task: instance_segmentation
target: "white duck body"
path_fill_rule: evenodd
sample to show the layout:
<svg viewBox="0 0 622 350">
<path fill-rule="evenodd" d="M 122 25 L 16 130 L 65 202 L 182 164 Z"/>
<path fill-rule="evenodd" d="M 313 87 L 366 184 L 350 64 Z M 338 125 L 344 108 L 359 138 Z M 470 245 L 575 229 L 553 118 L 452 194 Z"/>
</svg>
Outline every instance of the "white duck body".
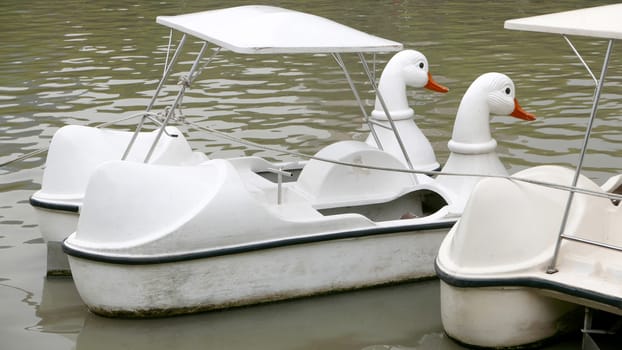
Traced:
<svg viewBox="0 0 622 350">
<path fill-rule="evenodd" d="M 507 171 L 496 153 L 497 142 L 492 137 L 490 131 L 490 114 L 501 115 L 508 115 L 527 120 L 534 120 L 534 116 L 523 111 L 518 104 L 514 96 L 514 85 L 511 79 L 502 73 L 486 73 L 477 78 L 469 87 L 462 99 L 457 112 L 453 130 L 452 138 L 448 143 L 448 147 L 451 153 L 441 172 L 492 175 L 508 175 Z M 480 178 L 472 176 L 468 177 L 445 175 L 440 175 L 436 181 L 445 188 L 454 193 L 457 200 L 452 206 L 452 211 L 458 213 L 462 212 L 471 192 Z"/>
<path fill-rule="evenodd" d="M 407 151 L 409 159 L 414 169 L 423 170 L 436 170 L 440 167 L 431 144 L 416 124 L 414 120 L 415 113 L 408 105 L 406 90 L 407 86 L 418 88 L 424 87 L 439 92 L 447 92 L 446 88 L 437 84 L 431 77 L 428 71 L 428 63 L 426 57 L 420 52 L 413 50 L 403 50 L 394 55 L 383 70 L 378 86 L 378 90 L 401 138 Z M 407 164 L 401 148 L 396 138 L 394 131 L 390 129 L 390 123 L 378 95 L 375 101 L 375 107 L 371 114 L 372 120 L 388 127 L 374 127 L 381 144 L 382 149 L 395 156 Z M 378 148 L 375 138 L 370 134 L 365 142 Z"/>
</svg>

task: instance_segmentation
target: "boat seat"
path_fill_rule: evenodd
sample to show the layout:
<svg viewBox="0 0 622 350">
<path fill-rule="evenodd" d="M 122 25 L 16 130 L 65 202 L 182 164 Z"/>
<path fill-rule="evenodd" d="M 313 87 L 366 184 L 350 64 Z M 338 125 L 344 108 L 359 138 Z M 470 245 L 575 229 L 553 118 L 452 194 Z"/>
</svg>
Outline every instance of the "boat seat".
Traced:
<svg viewBox="0 0 622 350">
<path fill-rule="evenodd" d="M 51 142 L 46 163 L 46 170 L 43 177 L 42 191 L 49 195 L 53 194 L 72 195 L 76 197 L 81 197 L 86 187 L 88 180 L 95 169 L 104 162 L 115 160 L 120 160 L 134 132 L 72 125 L 62 127 L 56 132 Z M 183 165 L 197 164 L 208 159 L 204 154 L 193 151 L 181 132 L 176 127 L 167 127 L 167 133 L 176 137 L 163 136 L 156 147 L 149 163 Z M 155 132 L 141 132 L 138 137 L 127 160 L 142 162 L 157 133 Z"/>
<path fill-rule="evenodd" d="M 303 169 L 297 181 L 293 187 L 307 197 L 316 209 L 321 209 L 349 205 L 361 205 L 394 199 L 413 188 L 416 183 L 414 175 L 407 172 L 386 171 L 338 164 L 317 159 L 311 159 Z M 325 147 L 316 154 L 316 158 L 328 159 L 340 162 L 358 164 L 384 168 L 405 169 L 402 162 L 392 155 L 362 142 L 353 141 L 341 141 Z"/>
</svg>

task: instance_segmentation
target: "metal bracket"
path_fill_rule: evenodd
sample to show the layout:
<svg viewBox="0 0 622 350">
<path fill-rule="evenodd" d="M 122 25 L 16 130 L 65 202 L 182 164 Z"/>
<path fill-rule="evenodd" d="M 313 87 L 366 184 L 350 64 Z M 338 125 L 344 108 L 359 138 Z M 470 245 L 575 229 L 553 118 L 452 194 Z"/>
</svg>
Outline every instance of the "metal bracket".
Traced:
<svg viewBox="0 0 622 350">
<path fill-rule="evenodd" d="M 277 174 L 277 205 L 283 204 L 282 203 L 282 184 L 283 176 L 291 177 L 294 175 L 290 172 L 288 172 L 281 169 L 283 168 L 274 169 L 276 168 L 268 168 L 267 170 L 273 173 Z"/>
</svg>

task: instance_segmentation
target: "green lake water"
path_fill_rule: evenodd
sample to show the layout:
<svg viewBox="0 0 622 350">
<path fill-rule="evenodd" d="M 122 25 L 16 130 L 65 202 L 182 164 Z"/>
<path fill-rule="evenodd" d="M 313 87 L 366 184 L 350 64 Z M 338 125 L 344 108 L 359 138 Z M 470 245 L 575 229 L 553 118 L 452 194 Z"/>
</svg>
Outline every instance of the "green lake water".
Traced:
<svg viewBox="0 0 622 350">
<path fill-rule="evenodd" d="M 152 320 L 119 320 L 102 318 L 88 313 L 70 279 L 45 279 L 45 248 L 28 197 L 40 187 L 45 154 L 6 165 L 0 169 L 0 349 L 293 349 L 463 349 L 443 335 L 439 314 L 438 281 L 435 280 L 196 315 Z M 265 3 L 320 15 L 373 34 L 404 43 L 405 47 L 419 50 L 427 56 L 434 78 L 451 90 L 445 95 L 424 90 L 409 91 L 409 100 L 416 113 L 416 122 L 433 144 L 440 163 L 447 159 L 454 117 L 463 93 L 477 76 L 494 70 L 512 77 L 521 106 L 539 118 L 529 123 L 509 117 L 492 117 L 490 129 L 499 146 L 497 151 L 510 173 L 541 164 L 576 166 L 594 91 L 594 83 L 561 36 L 503 30 L 503 22 L 508 19 L 599 5 L 607 1 L 569 1 L 547 2 L 520 0 L 509 2 L 477 1 L 309 1 L 274 1 Z M 165 61 L 169 30 L 154 23 L 157 15 L 172 15 L 243 4 L 249 1 L 81 1 L 3 0 L 0 15 L 0 163 L 48 145 L 53 133 L 65 124 L 94 125 L 143 111 L 156 87 Z M 261 144 L 311 155 L 332 142 L 350 139 L 364 140 L 368 132 L 349 87 L 330 55 L 242 56 L 224 52 L 206 69 L 183 101 L 184 113 L 196 123 Z M 622 63 L 615 47 L 585 163 L 585 174 L 600 184 L 621 169 Z M 215 158 L 256 154 L 274 160 L 294 160 L 290 154 L 253 149 L 192 130 L 186 132 L 193 147 Z M 573 37 L 573 42 L 598 76 L 607 43 Z M 373 95 L 352 57 L 345 57 L 369 111 L 373 110 Z M 580 349 L 575 338 L 548 347 L 552 349 Z M 165 88 L 162 106 L 176 96 L 175 85 Z M 378 73 L 390 56 L 378 55 Z M 189 67 L 191 56 L 182 56 L 181 63 Z M 189 43 L 195 53 L 200 45 Z"/>
</svg>

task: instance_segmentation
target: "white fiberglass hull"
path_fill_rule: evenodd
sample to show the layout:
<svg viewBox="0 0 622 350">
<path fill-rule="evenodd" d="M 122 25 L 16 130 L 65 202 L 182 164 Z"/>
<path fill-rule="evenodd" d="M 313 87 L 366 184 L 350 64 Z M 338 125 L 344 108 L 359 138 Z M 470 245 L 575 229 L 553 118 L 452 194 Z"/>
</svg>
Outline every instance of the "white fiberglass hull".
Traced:
<svg viewBox="0 0 622 350">
<path fill-rule="evenodd" d="M 67 257 L 62 250 L 62 242 L 71 232 L 75 231 L 78 221 L 79 215 L 77 206 L 73 207 L 68 206 L 66 208 L 47 208 L 40 205 L 33 204 L 40 231 L 47 248 L 47 255 L 46 274 L 50 276 L 65 276 L 71 274 L 68 262 Z M 30 203 L 33 203 L 33 196 Z"/>
<path fill-rule="evenodd" d="M 67 237 L 69 233 L 75 231 L 79 216 L 78 211 L 58 210 L 35 207 L 35 211 L 42 236 L 45 242 L 57 242 L 59 243 Z"/>
<path fill-rule="evenodd" d="M 522 347 L 535 347 L 550 339 L 568 332 L 572 327 L 577 325 L 577 314 L 573 305 L 554 299 L 544 297 L 535 289 L 508 286 L 500 287 L 483 287 L 473 288 L 452 286 L 441 280 L 441 317 L 445 333 L 453 339 L 465 345 L 496 349 Z"/>
<path fill-rule="evenodd" d="M 172 166 L 119 161 L 103 164 L 91 175 L 77 229 L 63 243 L 78 291 L 89 308 L 99 314 L 111 316 L 161 316 L 264 302 L 425 278 L 434 276 L 433 263 L 441 240 L 457 218 L 450 213 L 441 188 L 436 188 L 431 180 L 404 172 L 363 169 L 315 160 L 308 161 L 295 181 L 284 183 L 266 178 L 261 174 L 274 165 L 256 156 L 228 160 L 216 159 L 192 166 Z M 319 157 L 386 167 L 400 167 L 400 160 L 363 142 L 343 141 L 328 146 L 318 153 Z"/>
<path fill-rule="evenodd" d="M 415 231 L 388 233 L 304 243 L 285 244 L 280 246 L 203 257 L 197 256 L 164 263 L 140 263 L 140 259 L 114 262 L 115 257 L 110 257 L 107 262 L 92 257 L 82 258 L 71 252 L 69 259 L 78 292 L 91 311 L 101 315 L 116 317 L 153 317 L 196 312 L 300 297 L 426 278 L 434 276 L 433 263 L 438 247 L 450 224 L 443 224 L 438 227 Z"/>
<path fill-rule="evenodd" d="M 537 343 L 573 328 L 577 332 L 581 326 L 584 306 L 622 316 L 622 257 L 618 251 L 583 243 L 587 241 L 619 246 L 622 242 L 618 231 L 622 218 L 620 204 L 606 198 L 580 193 L 575 194 L 564 232 L 567 239 L 561 242 L 554 269 L 550 268 L 568 193 L 547 187 L 502 179 L 484 179 L 476 187 L 460 220 L 450 231 L 442 243 L 435 263 L 437 274 L 441 280 L 441 304 L 443 325 L 448 335 L 463 343 L 480 347 L 509 348 Z M 574 175 L 571 170 L 556 166 L 539 166 L 516 173 L 516 178 L 566 185 L 570 184 Z M 577 187 L 594 193 L 605 192 L 588 178 L 580 176 Z M 500 193 L 504 204 L 499 206 Z"/>
</svg>

